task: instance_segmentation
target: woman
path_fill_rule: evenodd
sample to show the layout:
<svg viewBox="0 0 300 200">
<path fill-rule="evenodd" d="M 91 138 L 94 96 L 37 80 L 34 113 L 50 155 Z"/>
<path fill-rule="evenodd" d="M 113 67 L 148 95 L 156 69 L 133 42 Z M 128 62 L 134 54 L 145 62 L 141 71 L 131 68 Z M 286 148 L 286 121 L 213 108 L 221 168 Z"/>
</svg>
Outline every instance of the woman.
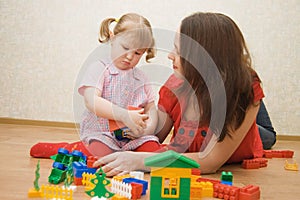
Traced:
<svg viewBox="0 0 300 200">
<path fill-rule="evenodd" d="M 226 163 L 239 162 L 246 159 L 263 156 L 263 149 L 257 126 L 255 122 L 261 100 L 264 96 L 258 76 L 252 68 L 250 56 L 241 32 L 233 20 L 223 14 L 213 13 L 196 13 L 182 20 L 179 32 L 175 38 L 174 44 L 175 48 L 167 57 L 173 62 L 174 73 L 161 88 L 159 103 L 159 123 L 157 127 L 157 135 L 162 142 L 166 138 L 173 126 L 174 128 L 173 134 L 170 144 L 164 146 L 161 151 L 169 149 L 184 153 L 184 155 L 197 161 L 200 165 L 202 173 L 213 173 Z M 143 159 L 156 153 L 128 152 L 117 152 L 99 159 L 94 166 L 104 165 L 103 170 L 109 176 L 126 173 L 133 170 L 147 170 L 143 163 Z"/>
</svg>

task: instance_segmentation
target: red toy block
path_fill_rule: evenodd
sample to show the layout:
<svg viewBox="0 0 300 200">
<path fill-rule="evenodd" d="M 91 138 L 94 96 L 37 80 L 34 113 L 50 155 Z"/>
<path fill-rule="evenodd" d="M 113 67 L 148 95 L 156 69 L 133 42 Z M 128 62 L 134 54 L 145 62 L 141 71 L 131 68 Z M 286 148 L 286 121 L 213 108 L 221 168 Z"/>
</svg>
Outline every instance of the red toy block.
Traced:
<svg viewBox="0 0 300 200">
<path fill-rule="evenodd" d="M 74 176 L 74 184 L 77 185 L 83 185 L 82 182 L 82 177 L 80 178 Z"/>
<path fill-rule="evenodd" d="M 292 158 L 294 154 L 294 151 L 288 150 L 264 150 L 264 157 L 269 158 Z"/>
<path fill-rule="evenodd" d="M 257 158 L 253 159 L 247 159 L 243 160 L 242 167 L 242 168 L 249 169 L 256 169 L 264 167 L 268 166 L 267 165 L 268 160 L 263 158 Z"/>
<path fill-rule="evenodd" d="M 93 166 L 94 162 L 98 160 L 98 157 L 94 156 L 89 156 L 87 160 L 87 167 L 90 168 L 95 168 Z"/>
<path fill-rule="evenodd" d="M 198 168 L 192 168 L 191 173 L 193 175 L 200 176 L 201 174 L 201 170 Z"/>
<path fill-rule="evenodd" d="M 233 186 L 222 184 L 216 184 L 213 186 L 214 190 L 213 197 L 221 199 L 230 200 L 239 200 L 239 198 L 240 188 Z"/>
<path fill-rule="evenodd" d="M 129 184 L 132 186 L 131 195 L 131 199 L 134 200 L 140 199 L 143 191 L 143 185 L 139 183 L 137 183 L 133 182 Z"/>
<path fill-rule="evenodd" d="M 239 200 L 259 200 L 260 198 L 260 188 L 258 186 L 248 185 L 246 186 L 242 188 L 241 187 L 240 193 Z"/>
</svg>

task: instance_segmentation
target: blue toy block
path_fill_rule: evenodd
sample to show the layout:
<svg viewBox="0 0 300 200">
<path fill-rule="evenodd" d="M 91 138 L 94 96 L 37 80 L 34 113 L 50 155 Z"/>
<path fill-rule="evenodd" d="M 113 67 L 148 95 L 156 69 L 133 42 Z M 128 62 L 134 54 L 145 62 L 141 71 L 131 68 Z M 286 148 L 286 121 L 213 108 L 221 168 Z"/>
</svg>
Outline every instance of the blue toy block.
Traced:
<svg viewBox="0 0 300 200">
<path fill-rule="evenodd" d="M 82 178 L 82 174 L 85 172 L 87 173 L 94 174 L 96 172 L 97 168 L 88 168 L 86 164 L 82 162 L 73 162 L 73 173 L 76 178 Z"/>
<path fill-rule="evenodd" d="M 229 181 L 221 181 L 221 184 L 223 184 L 232 186 L 233 183 Z"/>
<path fill-rule="evenodd" d="M 131 182 L 142 184 L 143 186 L 142 196 L 143 195 L 145 195 L 148 188 L 148 183 L 147 181 L 134 178 L 124 178 L 123 181 L 125 183 L 133 183 Z"/>
</svg>

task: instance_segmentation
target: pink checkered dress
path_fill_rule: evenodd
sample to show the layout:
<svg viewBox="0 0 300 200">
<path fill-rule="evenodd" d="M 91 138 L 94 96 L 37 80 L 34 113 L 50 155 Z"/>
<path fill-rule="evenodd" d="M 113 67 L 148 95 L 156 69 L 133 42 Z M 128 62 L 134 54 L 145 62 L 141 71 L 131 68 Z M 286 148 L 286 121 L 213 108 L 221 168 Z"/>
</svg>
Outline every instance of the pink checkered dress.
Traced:
<svg viewBox="0 0 300 200">
<path fill-rule="evenodd" d="M 102 97 L 123 108 L 127 108 L 128 105 L 136 107 L 143 107 L 148 103 L 154 101 L 154 93 L 151 87 L 147 82 L 148 80 L 143 72 L 137 68 L 135 68 L 128 70 L 120 70 L 115 67 L 110 60 L 99 60 L 89 66 L 78 89 L 79 93 L 82 95 L 85 88 L 91 86 L 99 89 L 102 93 Z M 83 118 L 80 124 L 80 134 L 81 140 L 88 144 L 93 140 L 97 140 L 102 142 L 112 149 L 118 151 L 134 150 L 135 149 L 147 141 L 158 141 L 157 137 L 153 135 L 142 136 L 142 137 L 126 142 L 117 140 L 112 132 L 109 131 L 109 124 L 107 119 L 98 117 L 93 113 L 86 109 L 83 115 Z"/>
</svg>

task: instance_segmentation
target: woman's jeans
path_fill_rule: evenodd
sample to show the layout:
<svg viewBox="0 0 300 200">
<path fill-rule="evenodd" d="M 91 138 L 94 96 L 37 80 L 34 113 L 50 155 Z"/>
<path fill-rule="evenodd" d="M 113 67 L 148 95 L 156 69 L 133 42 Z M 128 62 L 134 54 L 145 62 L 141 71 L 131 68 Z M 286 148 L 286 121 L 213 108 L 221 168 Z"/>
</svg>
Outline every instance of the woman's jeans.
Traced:
<svg viewBox="0 0 300 200">
<path fill-rule="evenodd" d="M 257 116 L 256 123 L 257 123 L 261 139 L 263 144 L 263 148 L 265 149 L 269 149 L 275 144 L 276 140 L 276 132 L 273 127 L 268 113 L 265 106 L 263 101 L 261 101 L 260 108 Z"/>
</svg>

